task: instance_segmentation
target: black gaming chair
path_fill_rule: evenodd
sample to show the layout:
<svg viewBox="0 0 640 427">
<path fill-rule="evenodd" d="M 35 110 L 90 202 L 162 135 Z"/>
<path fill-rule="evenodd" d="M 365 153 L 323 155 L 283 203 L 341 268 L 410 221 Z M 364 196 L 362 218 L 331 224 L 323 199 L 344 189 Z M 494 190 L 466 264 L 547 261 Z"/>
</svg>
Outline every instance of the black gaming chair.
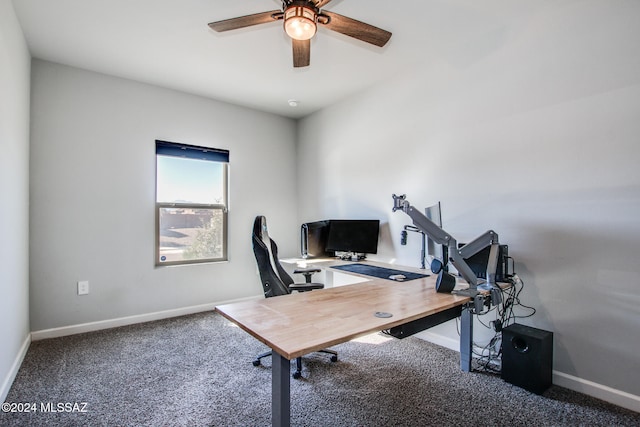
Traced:
<svg viewBox="0 0 640 427">
<path fill-rule="evenodd" d="M 314 273 L 322 271 L 316 268 L 302 269 L 295 269 L 294 274 L 303 274 L 305 277 L 305 283 L 295 283 L 291 277 L 282 267 L 278 258 L 278 252 L 276 243 L 269 238 L 267 227 L 266 218 L 263 216 L 257 216 L 254 221 L 252 237 L 254 251 L 264 292 L 265 298 L 287 295 L 294 291 L 304 292 L 324 288 L 323 284 L 311 282 L 311 277 Z M 293 378 L 300 378 L 302 369 L 301 356 L 296 359 L 296 372 L 293 374 Z M 262 358 L 271 356 L 271 350 L 257 356 L 253 363 L 254 366 L 260 366 Z M 319 351 L 332 355 L 330 360 L 333 362 L 337 361 L 337 352 L 330 350 L 324 349 Z"/>
</svg>

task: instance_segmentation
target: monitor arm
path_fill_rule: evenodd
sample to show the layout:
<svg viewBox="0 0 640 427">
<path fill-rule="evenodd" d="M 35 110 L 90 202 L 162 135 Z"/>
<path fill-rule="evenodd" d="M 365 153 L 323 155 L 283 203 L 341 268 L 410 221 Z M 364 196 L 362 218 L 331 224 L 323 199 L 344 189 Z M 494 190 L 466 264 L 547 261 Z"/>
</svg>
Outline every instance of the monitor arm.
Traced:
<svg viewBox="0 0 640 427">
<path fill-rule="evenodd" d="M 458 248 L 456 239 L 420 212 L 406 200 L 406 195 L 397 196 L 393 194 L 393 198 L 394 202 L 393 211 L 401 210 L 411 217 L 415 226 L 423 232 L 431 239 L 437 243 L 447 247 L 451 262 L 457 270 L 469 284 L 470 289 L 476 290 L 479 287 L 485 289 L 491 289 L 495 283 L 495 278 L 498 260 L 498 251 L 499 247 L 498 234 L 491 230 L 486 232 L 461 248 Z M 491 246 L 487 272 L 487 284 L 478 285 L 478 279 L 465 260 L 488 246 Z"/>
</svg>

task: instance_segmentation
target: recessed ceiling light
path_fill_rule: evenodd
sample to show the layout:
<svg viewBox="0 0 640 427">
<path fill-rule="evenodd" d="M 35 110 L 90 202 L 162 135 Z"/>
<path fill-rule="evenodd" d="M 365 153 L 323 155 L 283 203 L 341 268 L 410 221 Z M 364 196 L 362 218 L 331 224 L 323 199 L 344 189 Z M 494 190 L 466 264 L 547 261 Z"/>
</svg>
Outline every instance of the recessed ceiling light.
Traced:
<svg viewBox="0 0 640 427">
<path fill-rule="evenodd" d="M 293 99 L 289 99 L 288 102 L 289 106 L 293 107 L 297 107 L 299 103 L 297 100 Z"/>
</svg>

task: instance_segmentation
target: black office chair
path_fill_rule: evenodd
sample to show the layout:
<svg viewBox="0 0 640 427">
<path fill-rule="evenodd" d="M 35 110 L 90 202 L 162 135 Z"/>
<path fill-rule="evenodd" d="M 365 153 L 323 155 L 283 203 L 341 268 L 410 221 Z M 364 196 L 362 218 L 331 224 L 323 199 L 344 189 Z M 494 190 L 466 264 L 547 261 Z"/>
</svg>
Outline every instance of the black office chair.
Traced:
<svg viewBox="0 0 640 427">
<path fill-rule="evenodd" d="M 293 291 L 304 292 L 324 288 L 323 284 L 311 282 L 311 277 L 314 273 L 322 271 L 316 268 L 300 269 L 293 270 L 295 274 L 301 274 L 305 276 L 305 283 L 296 283 L 282 267 L 278 258 L 278 252 L 276 243 L 269 237 L 267 227 L 266 218 L 263 216 L 257 216 L 254 221 L 252 237 L 254 251 L 264 292 L 265 298 L 290 294 Z M 302 367 L 301 356 L 296 359 L 296 371 L 293 375 L 293 378 L 300 378 Z M 262 358 L 271 356 L 272 352 L 268 351 L 257 356 L 253 363 L 254 366 L 260 366 Z M 320 352 L 330 354 L 332 363 L 337 361 L 337 352 L 323 348 Z"/>
</svg>

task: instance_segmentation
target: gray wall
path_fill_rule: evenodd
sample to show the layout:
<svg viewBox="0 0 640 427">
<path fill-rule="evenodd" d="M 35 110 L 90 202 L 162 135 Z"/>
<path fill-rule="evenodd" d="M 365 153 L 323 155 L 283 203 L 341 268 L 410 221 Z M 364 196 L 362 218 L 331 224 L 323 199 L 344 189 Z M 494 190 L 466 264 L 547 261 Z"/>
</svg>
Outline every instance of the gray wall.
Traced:
<svg viewBox="0 0 640 427">
<path fill-rule="evenodd" d="M 555 332 L 554 368 L 557 376 L 565 374 L 585 384 L 589 382 L 634 395 L 637 410 L 640 392 L 637 374 L 640 310 L 640 174 L 637 169 L 640 156 L 640 49 L 639 2 L 567 2 L 561 7 L 550 8 L 496 34 L 480 35 L 466 44 L 453 47 L 436 60 L 419 65 L 354 97 L 300 121 L 299 162 L 312 157 L 309 168 L 299 175 L 299 222 L 328 218 L 353 217 L 379 218 L 384 221 L 379 259 L 418 267 L 419 247 L 417 235 L 409 235 L 409 246 L 399 246 L 400 231 L 411 219 L 402 212 L 392 213 L 392 193 L 406 193 L 412 204 L 421 209 L 441 200 L 445 229 L 463 242 L 491 228 L 497 231 L 516 259 L 516 269 L 526 284 L 521 301 L 538 309 L 537 315 L 521 322 Z M 446 324 L 439 331 L 457 340 L 455 329 Z"/>
<path fill-rule="evenodd" d="M 169 90 L 34 59 L 32 84 L 31 217 L 31 329 L 36 331 L 219 302 L 262 294 L 251 249 L 250 236 L 254 215 L 267 214 L 272 230 L 291 244 L 285 250 L 293 250 L 296 229 L 290 225 L 297 221 L 295 171 L 295 122 L 284 118 Z M 230 149 L 229 262 L 177 267 L 154 268 L 155 139 Z M 76 283 L 79 279 L 90 281 L 90 295 L 76 296 Z"/>
<path fill-rule="evenodd" d="M 29 331 L 28 284 L 28 250 L 29 220 L 28 211 L 29 195 L 28 191 L 29 181 L 29 104 L 30 82 L 30 56 L 10 0 L 0 0 L 0 220 L 0 326 L 0 402 L 4 400 L 28 343 Z"/>
</svg>

